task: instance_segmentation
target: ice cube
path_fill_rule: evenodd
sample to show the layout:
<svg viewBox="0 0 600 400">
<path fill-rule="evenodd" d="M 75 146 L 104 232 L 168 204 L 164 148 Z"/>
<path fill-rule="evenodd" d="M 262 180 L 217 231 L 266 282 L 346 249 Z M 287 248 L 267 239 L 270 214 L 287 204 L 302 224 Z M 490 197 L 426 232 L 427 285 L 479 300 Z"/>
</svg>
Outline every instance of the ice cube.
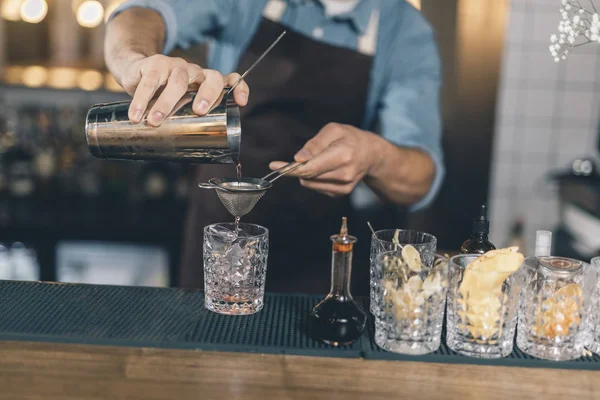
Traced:
<svg viewBox="0 0 600 400">
<path fill-rule="evenodd" d="M 243 267 L 245 254 L 238 243 L 235 243 L 226 251 L 225 256 L 226 260 L 229 264 L 232 269 L 238 269 Z"/>
<path fill-rule="evenodd" d="M 238 236 L 234 230 L 222 225 L 213 225 L 209 227 L 209 233 L 215 236 L 222 241 L 227 242 L 232 242 L 236 240 Z"/>
</svg>

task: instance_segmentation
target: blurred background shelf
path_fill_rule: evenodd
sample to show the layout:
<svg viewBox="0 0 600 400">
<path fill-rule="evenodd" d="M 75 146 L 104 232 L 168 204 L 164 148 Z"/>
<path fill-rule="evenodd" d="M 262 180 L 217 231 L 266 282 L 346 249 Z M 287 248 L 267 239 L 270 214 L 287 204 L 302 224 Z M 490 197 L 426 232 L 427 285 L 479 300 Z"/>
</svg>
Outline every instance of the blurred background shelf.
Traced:
<svg viewBox="0 0 600 400">
<path fill-rule="evenodd" d="M 106 91 L 87 91 L 79 89 L 31 88 L 12 85 L 0 86 L 0 225 L 0 242 L 8 244 L 20 241 L 35 251 L 41 280 L 61 280 L 58 274 L 57 249 L 66 242 L 94 245 L 105 242 L 106 246 L 119 244 L 163 250 L 167 256 L 166 278 L 158 281 L 164 286 L 177 282 L 177 270 L 188 191 L 191 184 L 189 167 L 184 165 L 110 161 L 96 159 L 90 154 L 85 141 L 84 123 L 87 110 L 92 104 L 123 99 L 127 95 Z M 133 285 L 133 280 L 119 283 Z"/>
<path fill-rule="evenodd" d="M 554 63 L 548 51 L 549 37 L 556 31 L 560 17 L 558 1 L 503 0 L 423 0 L 414 2 L 434 28 L 443 65 L 444 85 L 441 98 L 443 113 L 443 144 L 447 174 L 441 192 L 431 208 L 411 215 L 404 227 L 434 233 L 441 249 L 456 250 L 470 233 L 470 221 L 482 203 L 488 204 L 491 223 L 490 240 L 499 247 L 518 242 L 528 256 L 533 253 L 535 230 L 544 229 L 554 231 L 554 254 L 589 260 L 600 248 L 600 179 L 573 175 L 574 159 L 598 160 L 600 103 L 600 46 L 591 44 L 577 48 L 566 62 Z M 138 250 L 124 247 L 119 250 L 110 246 L 134 244 L 139 251 L 162 248 L 168 256 L 168 284 L 175 284 L 186 203 L 186 192 L 194 187 L 186 166 L 95 160 L 88 152 L 84 137 L 84 118 L 89 105 L 129 98 L 108 73 L 103 60 L 104 20 L 122 0 L 0 0 L 0 240 L 10 249 L 16 242 L 15 259 L 23 258 L 21 241 L 36 254 L 34 263 L 43 279 L 59 279 L 58 249 L 80 255 L 82 248 L 60 247 L 67 242 L 89 243 L 89 254 L 95 253 L 94 243 L 104 243 L 108 261 L 121 254 L 125 259 Z M 205 66 L 207 42 L 171 54 Z M 549 182 L 546 178 L 560 170 L 563 177 Z M 98 263 L 96 258 L 83 262 L 91 268 Z"/>
</svg>

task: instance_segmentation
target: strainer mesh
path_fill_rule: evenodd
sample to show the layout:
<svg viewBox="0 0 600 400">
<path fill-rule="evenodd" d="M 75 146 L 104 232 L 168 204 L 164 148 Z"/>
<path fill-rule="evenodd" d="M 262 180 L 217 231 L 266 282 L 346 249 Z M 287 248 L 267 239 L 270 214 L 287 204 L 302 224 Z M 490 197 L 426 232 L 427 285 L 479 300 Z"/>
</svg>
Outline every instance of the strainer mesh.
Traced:
<svg viewBox="0 0 600 400">
<path fill-rule="evenodd" d="M 249 213 L 263 196 L 265 194 L 266 190 L 248 192 L 238 191 L 233 192 L 217 189 L 217 194 L 220 200 L 227 210 L 231 214 L 235 217 L 241 217 Z"/>
</svg>

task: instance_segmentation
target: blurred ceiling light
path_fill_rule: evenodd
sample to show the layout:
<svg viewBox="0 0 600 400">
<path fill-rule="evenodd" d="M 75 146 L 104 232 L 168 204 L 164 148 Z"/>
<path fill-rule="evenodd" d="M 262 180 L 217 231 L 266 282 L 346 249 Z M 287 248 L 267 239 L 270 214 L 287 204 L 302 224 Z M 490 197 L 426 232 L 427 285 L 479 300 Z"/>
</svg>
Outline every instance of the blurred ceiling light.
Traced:
<svg viewBox="0 0 600 400">
<path fill-rule="evenodd" d="M 99 1 L 95 0 L 86 0 L 78 7 L 76 15 L 77 20 L 80 25 L 87 28 L 93 28 L 98 26 L 103 20 L 104 13 L 104 9 L 102 5 Z"/>
<path fill-rule="evenodd" d="M 21 0 L 3 0 L 0 9 L 0 13 L 3 18 L 10 21 L 18 21 L 21 19 L 20 12 L 21 4 Z"/>
<path fill-rule="evenodd" d="M 72 88 L 76 86 L 77 72 L 74 68 L 57 67 L 50 69 L 48 85 L 54 88 L 63 89 L 67 89 Z"/>
<path fill-rule="evenodd" d="M 42 21 L 45 17 L 48 10 L 48 6 L 46 0 L 26 0 L 21 4 L 20 11 L 20 15 L 22 20 L 29 23 L 38 23 Z"/>
<path fill-rule="evenodd" d="M 123 92 L 124 90 L 110 73 L 107 73 L 105 79 L 105 86 L 107 90 L 119 92 Z"/>
<path fill-rule="evenodd" d="M 116 9 L 119 5 L 123 3 L 123 0 L 114 0 L 106 7 L 105 12 L 105 19 L 104 17 L 105 22 L 108 22 L 108 19 L 110 16 Z"/>
<path fill-rule="evenodd" d="M 84 90 L 91 91 L 96 90 L 100 88 L 103 82 L 103 76 L 100 72 L 93 70 L 85 70 L 79 74 L 77 81 L 78 86 Z"/>
<path fill-rule="evenodd" d="M 46 68 L 39 66 L 31 66 L 23 69 L 22 80 L 24 85 L 31 87 L 39 87 L 45 84 L 48 78 L 48 72 Z"/>
</svg>

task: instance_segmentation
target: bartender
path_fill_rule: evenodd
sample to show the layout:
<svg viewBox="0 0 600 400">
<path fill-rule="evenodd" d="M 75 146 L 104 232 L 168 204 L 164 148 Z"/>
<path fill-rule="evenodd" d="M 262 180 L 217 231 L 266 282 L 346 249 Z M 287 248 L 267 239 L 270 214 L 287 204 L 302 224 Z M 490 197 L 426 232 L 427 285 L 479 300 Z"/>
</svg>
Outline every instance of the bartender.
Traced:
<svg viewBox="0 0 600 400">
<path fill-rule="evenodd" d="M 403 0 L 129 0 L 114 12 L 107 26 L 105 49 L 106 64 L 117 80 L 133 98 L 129 112 L 130 121 L 138 124 L 147 111 L 147 123 L 158 127 L 186 91 L 197 90 L 192 110 L 204 116 L 225 87 L 233 85 L 240 76 L 235 71 L 245 71 L 284 29 L 288 33 L 232 95 L 241 108 L 242 142 L 240 158 L 244 177 L 260 177 L 292 160 L 309 162 L 290 174 L 293 178 L 279 179 L 242 222 L 261 224 L 269 229 L 270 248 L 267 278 L 267 291 L 327 292 L 330 276 L 330 234 L 338 230 L 342 215 L 349 218 L 351 232 L 359 235 L 352 278 L 355 295 L 367 293 L 370 237 L 366 222 L 370 217 L 375 229 L 399 227 L 395 216 L 399 210 L 415 211 L 431 204 L 444 178 L 439 105 L 440 63 L 432 29 L 414 7 Z M 212 191 L 192 190 L 185 234 L 180 281 L 181 286 L 203 288 L 202 230 L 207 224 L 233 220 Z M 185 48 L 201 42 L 208 43 L 208 65 L 200 66 L 167 55 L 176 47 Z M 195 180 L 202 183 L 213 177 L 234 176 L 234 168 L 221 165 L 198 165 Z M 158 93 L 158 99 L 148 111 L 148 103 Z"/>
</svg>

